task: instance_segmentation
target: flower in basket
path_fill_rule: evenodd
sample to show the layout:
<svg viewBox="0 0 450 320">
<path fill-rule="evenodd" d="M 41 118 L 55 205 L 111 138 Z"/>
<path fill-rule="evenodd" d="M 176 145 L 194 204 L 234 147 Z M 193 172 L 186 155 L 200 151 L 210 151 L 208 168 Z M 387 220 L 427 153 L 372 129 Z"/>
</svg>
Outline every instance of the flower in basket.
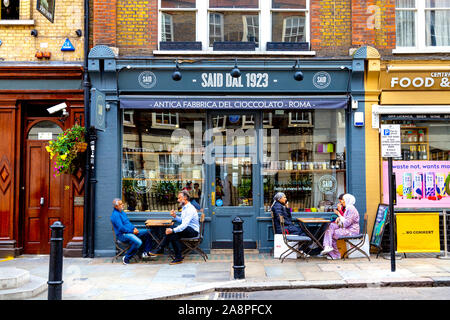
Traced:
<svg viewBox="0 0 450 320">
<path fill-rule="evenodd" d="M 54 158 L 54 176 L 58 176 L 62 173 L 73 173 L 78 166 L 75 163 L 78 155 L 86 150 L 87 144 L 85 141 L 85 128 L 77 124 L 74 125 L 74 126 L 59 134 L 56 140 L 49 141 L 49 145 L 45 147 L 48 153 L 49 152 L 51 158 Z"/>
</svg>

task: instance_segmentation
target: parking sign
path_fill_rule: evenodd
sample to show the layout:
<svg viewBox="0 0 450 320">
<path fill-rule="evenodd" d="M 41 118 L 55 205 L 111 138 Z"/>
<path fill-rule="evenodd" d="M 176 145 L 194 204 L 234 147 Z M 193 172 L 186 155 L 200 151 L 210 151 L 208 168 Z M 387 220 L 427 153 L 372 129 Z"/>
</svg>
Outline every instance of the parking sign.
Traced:
<svg viewBox="0 0 450 320">
<path fill-rule="evenodd" d="M 401 157 L 401 144 L 400 129 L 400 125 L 381 125 L 381 141 L 382 157 L 392 157 L 394 158 Z"/>
</svg>

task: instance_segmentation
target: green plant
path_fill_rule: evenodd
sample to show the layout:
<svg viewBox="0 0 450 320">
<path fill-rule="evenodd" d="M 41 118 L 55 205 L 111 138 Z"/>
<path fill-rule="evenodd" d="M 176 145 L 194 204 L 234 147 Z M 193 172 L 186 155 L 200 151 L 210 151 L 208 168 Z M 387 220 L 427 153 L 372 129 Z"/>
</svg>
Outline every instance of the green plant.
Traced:
<svg viewBox="0 0 450 320">
<path fill-rule="evenodd" d="M 50 157 L 54 159 L 54 176 L 58 176 L 62 173 L 73 173 L 78 167 L 75 161 L 80 152 L 84 151 L 81 145 L 85 142 L 85 128 L 77 124 L 59 134 L 55 140 L 49 141 L 49 146 L 46 146 L 46 150 L 50 153 Z"/>
</svg>

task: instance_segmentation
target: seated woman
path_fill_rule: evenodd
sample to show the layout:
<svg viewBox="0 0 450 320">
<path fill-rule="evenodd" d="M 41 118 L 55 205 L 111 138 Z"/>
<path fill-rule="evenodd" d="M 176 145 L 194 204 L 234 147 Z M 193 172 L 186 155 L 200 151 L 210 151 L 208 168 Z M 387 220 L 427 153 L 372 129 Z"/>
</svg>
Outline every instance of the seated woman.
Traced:
<svg viewBox="0 0 450 320">
<path fill-rule="evenodd" d="M 359 221 L 359 213 L 354 205 L 356 200 L 354 196 L 350 194 L 345 194 L 341 203 L 345 208 L 344 214 L 336 219 L 336 223 L 329 224 L 328 228 L 325 232 L 323 246 L 324 244 L 324 250 L 319 254 L 324 255 L 328 254 L 331 259 L 340 259 L 340 253 L 337 247 L 336 243 L 339 238 L 343 236 L 358 235 L 360 230 Z"/>
<path fill-rule="evenodd" d="M 288 204 L 287 199 L 285 194 L 279 191 L 274 197 L 274 201 L 271 207 L 271 211 L 273 212 L 275 229 L 274 232 L 276 234 L 281 234 L 282 232 L 280 224 L 280 220 L 279 217 L 280 215 L 284 217 L 284 222 L 285 232 L 288 234 L 300 235 L 304 236 L 305 234 L 299 226 L 293 224 L 292 220 L 292 216 Z"/>
</svg>

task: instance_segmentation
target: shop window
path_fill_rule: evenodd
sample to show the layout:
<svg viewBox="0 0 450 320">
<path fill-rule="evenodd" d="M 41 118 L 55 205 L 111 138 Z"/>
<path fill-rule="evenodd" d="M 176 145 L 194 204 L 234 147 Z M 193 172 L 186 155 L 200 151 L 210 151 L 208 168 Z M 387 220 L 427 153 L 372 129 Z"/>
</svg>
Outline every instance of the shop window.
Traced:
<svg viewBox="0 0 450 320">
<path fill-rule="evenodd" d="M 393 160 L 393 171 L 396 177 L 396 187 L 397 207 L 419 208 L 448 207 L 450 203 L 450 197 L 446 187 L 450 181 L 450 139 L 450 127 L 447 119 L 442 115 L 386 115 L 382 117 L 382 124 L 396 124 L 400 126 L 401 140 L 401 156 Z M 383 159 L 383 199 L 388 200 L 387 167 L 387 159 Z"/>
<path fill-rule="evenodd" d="M 397 48 L 416 48 L 421 49 L 434 48 L 447 50 L 450 49 L 450 0 L 396 0 L 396 34 Z"/>
<path fill-rule="evenodd" d="M 18 0 L 2 0 L 1 3 L 1 20 L 18 20 L 20 15 L 20 1 Z"/>
<path fill-rule="evenodd" d="M 291 208 L 294 212 L 313 211 L 325 212 L 332 211 L 332 207 L 340 193 L 346 192 L 346 156 L 345 151 L 346 147 L 345 128 L 338 119 L 345 116 L 343 110 L 318 110 L 303 112 L 286 112 L 282 110 L 265 111 L 263 118 L 269 120 L 274 128 L 265 129 L 264 137 L 263 170 L 264 204 L 268 211 L 277 192 L 282 192 L 286 194 Z"/>
<path fill-rule="evenodd" d="M 159 28 L 160 42 L 191 42 L 191 47 L 184 47 L 189 45 L 180 43 L 177 48 L 172 45 L 160 44 L 160 50 L 170 50 L 170 47 L 179 50 L 183 48 L 187 50 L 200 50 L 200 47 L 208 51 L 215 50 L 240 50 L 235 47 L 248 48 L 252 46 L 258 50 L 283 50 L 282 46 L 278 48 L 278 42 L 295 43 L 302 43 L 303 46 L 298 45 L 299 50 L 309 50 L 309 1 L 305 0 L 297 1 L 261 1 L 257 0 L 237 1 L 226 0 L 190 1 L 168 1 L 160 0 L 159 4 L 160 18 Z M 214 45 L 215 42 L 234 42 L 227 48 L 227 44 Z M 262 23 L 262 21 L 271 22 L 273 23 Z M 246 44 L 239 44 L 239 42 L 246 42 Z"/>
<path fill-rule="evenodd" d="M 125 210 L 130 211 L 166 212 L 178 207 L 176 199 L 178 191 L 186 187 L 193 195 L 198 195 L 204 186 L 202 162 L 204 149 L 203 135 L 206 125 L 206 115 L 205 111 L 161 112 L 138 110 L 133 110 L 133 126 L 123 125 L 122 160 L 122 198 L 125 205 Z M 194 191 L 194 184 L 198 184 L 198 191 Z M 202 199 L 197 199 L 199 203 Z"/>
</svg>

